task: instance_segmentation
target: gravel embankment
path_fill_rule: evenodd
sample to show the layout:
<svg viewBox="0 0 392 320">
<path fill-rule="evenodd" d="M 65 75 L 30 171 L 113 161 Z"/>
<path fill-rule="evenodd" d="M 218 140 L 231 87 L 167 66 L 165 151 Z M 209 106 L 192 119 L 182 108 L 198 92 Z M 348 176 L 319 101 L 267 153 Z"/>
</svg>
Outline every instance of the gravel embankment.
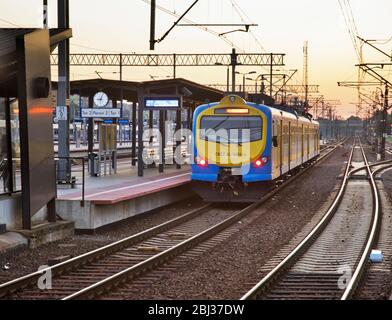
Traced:
<svg viewBox="0 0 392 320">
<path fill-rule="evenodd" d="M 104 230 L 99 231 L 94 235 L 76 235 L 72 237 L 46 244 L 34 249 L 25 249 L 6 253 L 0 255 L 0 284 L 28 273 L 37 271 L 39 266 L 47 264 L 48 259 L 66 255 L 73 257 L 95 249 L 139 232 L 181 215 L 194 208 L 201 206 L 202 202 L 199 198 L 195 197 L 163 208 L 152 211 L 146 214 L 136 216 L 115 225 L 108 227 Z"/>
<path fill-rule="evenodd" d="M 237 299 L 250 288 L 249 283 L 255 284 L 259 279 L 254 278 L 260 268 L 309 223 L 316 212 L 323 206 L 338 182 L 336 178 L 341 172 L 347 159 L 350 146 L 349 145 L 336 151 L 332 156 L 308 171 L 294 183 L 281 191 L 247 218 L 243 220 L 238 232 L 218 245 L 212 250 L 203 254 L 187 264 L 170 273 L 166 273 L 163 278 L 156 280 L 151 286 L 140 289 L 137 296 L 123 297 L 129 299 Z"/>
</svg>

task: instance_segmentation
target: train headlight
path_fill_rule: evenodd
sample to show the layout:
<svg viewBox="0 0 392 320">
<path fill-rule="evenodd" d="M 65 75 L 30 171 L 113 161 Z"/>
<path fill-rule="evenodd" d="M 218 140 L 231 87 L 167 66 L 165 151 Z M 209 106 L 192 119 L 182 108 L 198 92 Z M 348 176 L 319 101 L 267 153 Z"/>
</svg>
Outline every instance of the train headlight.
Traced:
<svg viewBox="0 0 392 320">
<path fill-rule="evenodd" d="M 257 168 L 261 168 L 264 165 L 268 163 L 268 157 L 263 157 L 261 158 L 260 158 L 253 162 L 253 166 Z"/>
<path fill-rule="evenodd" d="M 195 161 L 198 166 L 203 167 L 207 167 L 208 165 L 208 163 L 206 159 L 200 157 L 196 157 Z"/>
<path fill-rule="evenodd" d="M 257 159 L 254 163 L 254 166 L 257 167 L 262 167 L 263 163 L 261 159 Z"/>
</svg>

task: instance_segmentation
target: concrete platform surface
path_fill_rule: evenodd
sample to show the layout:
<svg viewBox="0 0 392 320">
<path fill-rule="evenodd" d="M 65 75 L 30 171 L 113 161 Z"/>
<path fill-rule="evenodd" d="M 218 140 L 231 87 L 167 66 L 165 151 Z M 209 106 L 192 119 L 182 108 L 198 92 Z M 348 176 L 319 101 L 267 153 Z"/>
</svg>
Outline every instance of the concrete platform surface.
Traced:
<svg viewBox="0 0 392 320">
<path fill-rule="evenodd" d="M 97 204 L 114 204 L 123 201 L 141 197 L 149 194 L 180 186 L 190 182 L 190 170 L 189 165 L 177 170 L 173 165 L 172 167 L 165 168 L 165 172 L 159 173 L 157 168 L 145 169 L 143 177 L 138 177 L 135 170 L 122 170 L 116 174 L 98 177 L 85 177 L 85 200 Z M 76 189 L 64 189 L 58 190 L 57 200 L 68 200 L 73 201 L 82 199 L 81 187 L 79 184 Z"/>
<path fill-rule="evenodd" d="M 19 230 L 17 231 L 27 239 L 29 248 L 35 248 L 43 244 L 70 237 L 74 235 L 74 221 L 61 221 L 61 220 L 54 223 L 46 222 L 35 226 L 30 230 Z"/>
<path fill-rule="evenodd" d="M 19 249 L 20 248 L 27 247 L 28 243 L 28 239 L 19 233 L 15 232 L 8 231 L 0 235 L 0 253 L 2 254 L 7 252 L 11 250 Z"/>
</svg>

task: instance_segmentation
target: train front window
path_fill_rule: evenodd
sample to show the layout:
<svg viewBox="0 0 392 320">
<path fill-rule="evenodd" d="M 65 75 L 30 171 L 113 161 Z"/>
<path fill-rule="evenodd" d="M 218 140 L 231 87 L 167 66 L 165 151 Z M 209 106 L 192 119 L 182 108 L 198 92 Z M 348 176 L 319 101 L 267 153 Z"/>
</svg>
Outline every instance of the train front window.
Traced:
<svg viewBox="0 0 392 320">
<path fill-rule="evenodd" d="M 256 141 L 262 139 L 262 119 L 258 116 L 202 116 L 200 123 L 200 139 L 216 142 L 229 143 L 240 143 Z"/>
</svg>

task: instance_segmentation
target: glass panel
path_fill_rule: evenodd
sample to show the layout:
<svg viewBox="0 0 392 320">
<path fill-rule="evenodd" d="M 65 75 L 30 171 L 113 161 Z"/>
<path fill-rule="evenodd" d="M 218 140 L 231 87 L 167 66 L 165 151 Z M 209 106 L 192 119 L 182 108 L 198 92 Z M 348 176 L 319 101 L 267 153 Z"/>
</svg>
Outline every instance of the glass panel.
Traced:
<svg viewBox="0 0 392 320">
<path fill-rule="evenodd" d="M 5 109 L 5 100 L 4 98 L 0 98 L 0 193 L 4 193 L 9 192 L 8 187 L 7 181 L 8 177 L 7 166 L 7 139 L 6 132 Z"/>
<path fill-rule="evenodd" d="M 12 146 L 13 168 L 14 191 L 20 191 L 21 189 L 20 158 L 20 145 L 19 122 L 19 109 L 18 102 L 15 98 L 14 100 L 12 100 L 10 105 L 11 111 L 11 142 Z"/>
<path fill-rule="evenodd" d="M 262 139 L 262 121 L 261 117 L 255 116 L 205 116 L 201 118 L 200 129 L 200 139 L 212 141 L 216 141 L 218 140 L 224 142 L 239 143 L 259 140 Z M 220 137 L 218 131 L 227 134 L 228 140 L 224 137 Z M 216 136 L 214 132 L 218 133 Z"/>
</svg>

